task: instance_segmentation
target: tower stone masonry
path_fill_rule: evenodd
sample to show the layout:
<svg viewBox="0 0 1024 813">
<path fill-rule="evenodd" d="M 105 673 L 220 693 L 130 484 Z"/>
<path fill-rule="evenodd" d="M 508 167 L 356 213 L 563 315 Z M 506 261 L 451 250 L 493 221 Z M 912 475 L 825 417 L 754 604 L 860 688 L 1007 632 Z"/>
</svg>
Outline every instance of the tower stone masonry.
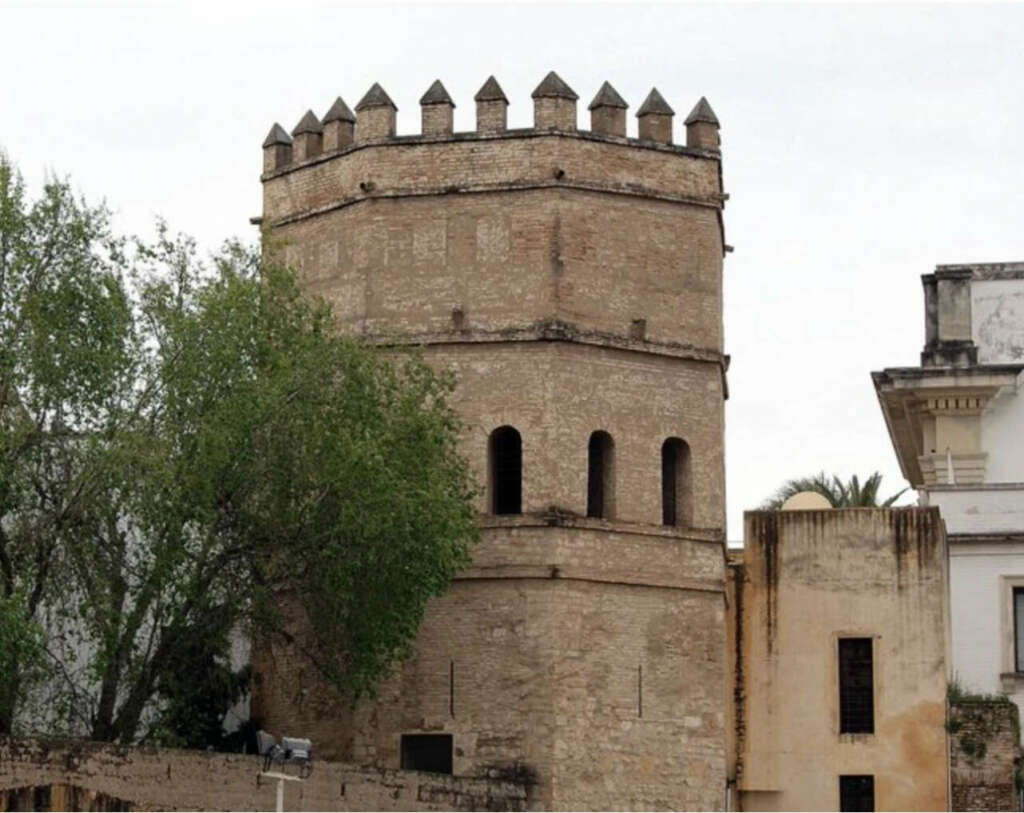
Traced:
<svg viewBox="0 0 1024 813">
<path fill-rule="evenodd" d="M 477 130 L 452 132 L 452 99 L 438 80 L 423 95 L 422 135 L 395 135 L 395 103 L 376 83 L 352 112 L 339 98 L 322 121 L 307 113 L 292 134 L 276 124 L 264 144 L 262 220 L 309 292 L 331 300 L 343 329 L 387 348 L 420 347 L 428 362 L 458 375 L 455 403 L 467 426 L 461 445 L 485 491 L 478 504 L 482 534 L 470 567 L 428 609 L 415 655 L 370 699 L 351 709 L 320 687 L 311 668 L 286 649 L 261 650 L 255 658 L 260 680 L 255 709 L 268 729 L 309 735 L 323 757 L 394 769 L 403 763 L 403 743 L 420 734 L 450 735 L 452 772 L 464 776 L 518 776 L 532 780 L 531 803 L 537 808 L 721 808 L 726 784 L 726 699 L 723 420 L 727 365 L 722 336 L 723 203 L 717 118 L 703 98 L 686 121 L 686 145 L 673 143 L 673 110 L 655 90 L 642 107 L 638 138 L 625 136 L 625 100 L 606 82 L 591 105 L 592 131 L 577 129 L 577 94 L 552 71 L 533 92 L 534 128 L 507 129 L 508 98 L 492 76 L 476 95 Z"/>
</svg>

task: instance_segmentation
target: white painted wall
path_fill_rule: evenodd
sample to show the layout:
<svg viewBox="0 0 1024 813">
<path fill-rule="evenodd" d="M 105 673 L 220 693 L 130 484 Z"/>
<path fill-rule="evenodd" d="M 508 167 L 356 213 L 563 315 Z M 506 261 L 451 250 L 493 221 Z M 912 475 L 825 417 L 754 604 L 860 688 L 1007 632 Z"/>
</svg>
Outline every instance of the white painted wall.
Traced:
<svg viewBox="0 0 1024 813">
<path fill-rule="evenodd" d="M 978 360 L 979 364 L 1024 363 L 1024 279 L 1005 280 L 974 280 L 971 284 L 972 312 L 971 316 L 972 338 L 978 347 Z"/>
<path fill-rule="evenodd" d="M 954 542 L 950 546 L 950 576 L 953 665 L 954 674 L 965 688 L 973 692 L 996 693 L 1003 691 L 1000 679 L 1003 653 L 1003 577 L 1018 577 L 1024 580 L 1024 543 L 979 544 Z M 1019 707 L 1024 706 L 1024 691 L 1009 695 Z"/>
<path fill-rule="evenodd" d="M 952 661 L 954 674 L 968 691 L 999 694 L 1005 687 L 999 675 L 1012 663 L 1012 639 L 1006 631 L 1010 590 L 1006 579 L 1024 579 L 1024 542 L 956 542 L 956 534 L 1021 534 L 1024 530 L 1024 397 L 1019 391 L 1004 393 L 992 401 L 981 420 L 981 447 L 988 453 L 985 484 L 977 486 L 935 486 L 921 493 L 922 501 L 939 507 L 950 535 L 950 587 Z M 972 337 L 977 346 L 979 364 L 1024 363 L 1024 279 L 1006 280 L 974 280 L 971 285 L 972 309 Z M 1009 696 L 1024 709 L 1024 689 Z"/>
<path fill-rule="evenodd" d="M 993 400 L 981 418 L 982 447 L 988 454 L 986 469 L 986 483 L 1024 483 L 1024 394 L 1019 390 L 999 395 Z M 1024 528 L 1022 523 L 1018 528 Z"/>
<path fill-rule="evenodd" d="M 922 494 L 922 503 L 939 507 L 946 524 L 948 534 L 1020 533 L 1024 527 L 1024 476 L 1020 482 L 989 486 L 948 487 L 938 486 L 930 488 L 927 495 Z"/>
</svg>

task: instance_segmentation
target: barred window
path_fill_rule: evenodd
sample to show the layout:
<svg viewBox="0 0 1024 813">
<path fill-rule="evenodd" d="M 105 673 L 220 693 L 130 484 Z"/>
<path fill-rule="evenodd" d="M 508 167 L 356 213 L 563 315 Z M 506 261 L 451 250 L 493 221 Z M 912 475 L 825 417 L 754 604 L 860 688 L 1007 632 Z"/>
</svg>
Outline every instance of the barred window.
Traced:
<svg viewBox="0 0 1024 813">
<path fill-rule="evenodd" d="M 874 775 L 846 775 L 839 778 L 840 811 L 875 811 L 874 786 Z"/>
<path fill-rule="evenodd" d="M 839 643 L 839 683 L 840 733 L 874 733 L 873 695 L 873 655 L 871 638 L 840 638 Z"/>
</svg>

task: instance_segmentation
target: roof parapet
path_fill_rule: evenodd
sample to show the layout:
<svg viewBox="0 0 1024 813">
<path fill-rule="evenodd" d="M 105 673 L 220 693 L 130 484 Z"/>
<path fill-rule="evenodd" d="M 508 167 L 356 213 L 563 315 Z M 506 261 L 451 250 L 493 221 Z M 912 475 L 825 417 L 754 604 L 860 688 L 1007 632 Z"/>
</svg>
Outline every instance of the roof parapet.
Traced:
<svg viewBox="0 0 1024 813">
<path fill-rule="evenodd" d="M 380 84 L 375 82 L 352 111 L 340 96 L 336 98 L 321 122 L 311 110 L 304 114 L 290 137 L 279 124 L 274 126 L 264 142 L 264 172 L 274 172 L 292 164 L 303 163 L 325 152 L 333 153 L 355 144 L 378 143 L 396 138 L 396 105 Z M 556 72 L 550 71 L 531 94 L 534 104 L 534 130 L 572 133 L 577 130 L 577 94 Z M 595 135 L 623 139 L 627 138 L 626 112 L 629 105 L 609 81 L 604 81 L 589 104 L 591 132 Z M 421 98 L 421 134 L 432 139 L 458 137 L 453 131 L 455 103 L 439 78 L 433 82 Z M 656 88 L 652 88 L 637 112 L 639 140 L 652 145 L 672 145 L 674 112 Z M 506 94 L 492 74 L 473 97 L 476 104 L 476 132 L 481 135 L 500 135 L 508 131 L 507 109 L 509 104 Z M 719 123 L 706 98 L 702 96 L 686 119 L 686 147 L 719 154 Z"/>
<path fill-rule="evenodd" d="M 375 82 L 356 106 L 357 120 L 355 137 L 357 143 L 385 140 L 394 137 L 396 133 L 396 117 L 397 107 L 379 83 Z"/>
<path fill-rule="evenodd" d="M 435 80 L 420 100 L 422 121 L 421 130 L 423 135 L 436 136 L 444 136 L 451 135 L 453 131 L 453 113 L 455 105 L 447 91 L 440 80 Z"/>
<path fill-rule="evenodd" d="M 686 146 L 720 152 L 719 122 L 706 97 L 702 96 L 685 120 L 686 132 Z"/>
<path fill-rule="evenodd" d="M 626 112 L 628 105 L 625 101 L 609 82 L 605 81 L 588 107 L 591 114 L 591 130 L 596 133 L 622 137 L 626 137 Z"/>
<path fill-rule="evenodd" d="M 307 110 L 291 133 L 294 139 L 293 148 L 294 160 L 299 163 L 322 153 L 322 147 L 323 125 L 311 110 Z"/>
<path fill-rule="evenodd" d="M 275 122 L 264 141 L 262 145 L 263 149 L 263 172 L 271 172 L 280 169 L 291 163 L 292 159 L 293 140 L 280 124 Z"/>
<path fill-rule="evenodd" d="M 538 130 L 551 130 L 572 131 L 576 130 L 576 102 L 579 97 L 554 71 L 550 71 L 535 89 L 531 95 L 534 101 L 534 128 Z"/>
<path fill-rule="evenodd" d="M 323 119 L 323 148 L 326 153 L 353 144 L 356 119 L 355 115 L 339 95 Z"/>
<path fill-rule="evenodd" d="M 474 98 L 476 105 L 476 115 L 477 131 L 482 134 L 496 134 L 505 132 L 507 128 L 507 109 L 509 102 L 504 92 L 492 74 L 477 93 Z"/>
<path fill-rule="evenodd" d="M 672 122 L 674 115 L 674 111 L 667 103 L 656 88 L 652 88 L 636 114 L 638 121 L 640 139 L 667 144 L 672 144 Z"/>
</svg>

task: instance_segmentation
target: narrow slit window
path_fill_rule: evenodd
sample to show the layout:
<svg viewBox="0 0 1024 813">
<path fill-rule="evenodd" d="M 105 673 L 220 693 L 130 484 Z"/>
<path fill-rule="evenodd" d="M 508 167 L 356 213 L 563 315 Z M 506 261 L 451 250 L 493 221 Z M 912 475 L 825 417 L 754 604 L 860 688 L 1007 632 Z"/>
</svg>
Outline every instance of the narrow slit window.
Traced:
<svg viewBox="0 0 1024 813">
<path fill-rule="evenodd" d="M 500 515 L 521 514 L 522 453 L 522 443 L 520 433 L 512 426 L 503 426 L 493 431 L 489 441 L 489 472 L 491 513 Z"/>
<path fill-rule="evenodd" d="M 678 438 L 669 438 L 663 443 L 661 452 L 662 462 L 662 524 L 669 526 L 682 526 L 688 524 L 689 468 L 689 449 L 686 443 Z"/>
<path fill-rule="evenodd" d="M 874 775 L 845 775 L 839 777 L 840 811 L 875 811 L 874 784 Z"/>
<path fill-rule="evenodd" d="M 446 774 L 452 774 L 453 739 L 451 734 L 402 734 L 401 739 L 401 769 Z"/>
<path fill-rule="evenodd" d="M 873 687 L 873 655 L 871 638 L 840 638 L 839 643 L 839 683 L 840 733 L 874 733 Z"/>
<path fill-rule="evenodd" d="M 588 445 L 588 472 L 587 517 L 608 518 L 613 517 L 612 508 L 614 456 L 614 445 L 610 435 L 603 431 L 595 431 L 590 437 Z"/>
<path fill-rule="evenodd" d="M 1013 588 L 1014 639 L 1015 641 L 1015 671 L 1019 673 L 1024 672 L 1024 588 Z"/>
</svg>

